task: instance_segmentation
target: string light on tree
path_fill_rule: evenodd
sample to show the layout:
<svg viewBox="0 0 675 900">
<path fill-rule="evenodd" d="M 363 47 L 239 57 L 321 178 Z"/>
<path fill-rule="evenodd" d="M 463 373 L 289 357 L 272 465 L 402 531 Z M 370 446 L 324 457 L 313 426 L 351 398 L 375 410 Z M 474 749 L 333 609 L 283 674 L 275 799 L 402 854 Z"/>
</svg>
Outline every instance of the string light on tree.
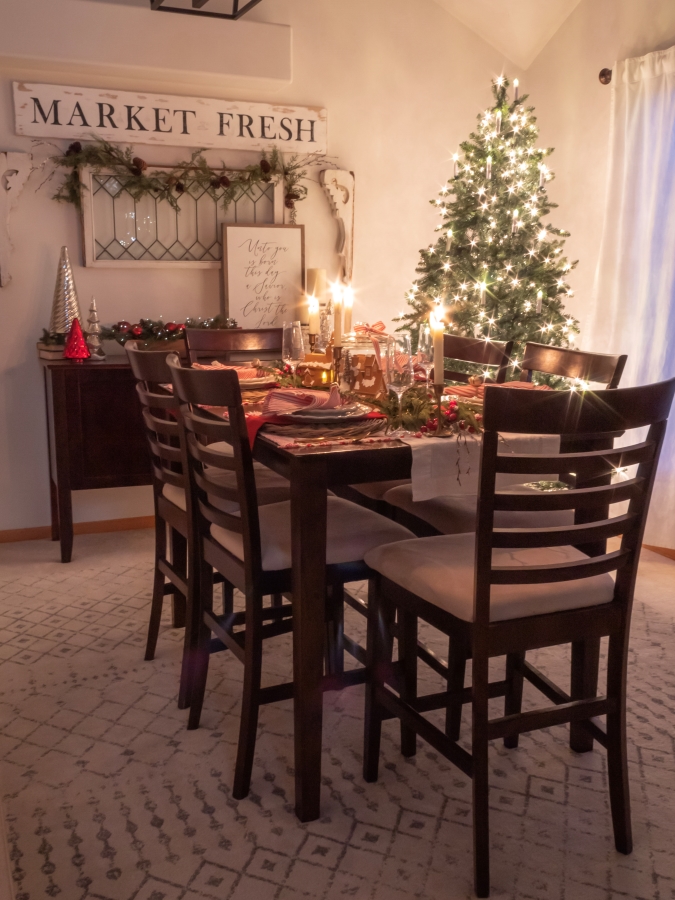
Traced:
<svg viewBox="0 0 675 900">
<path fill-rule="evenodd" d="M 442 223 L 435 243 L 421 252 L 416 281 L 417 292 L 407 295 L 408 309 L 398 325 L 410 329 L 415 341 L 419 323 L 426 322 L 435 297 L 443 297 L 445 304 L 453 303 L 452 317 L 455 334 L 486 336 L 496 340 L 515 340 L 519 356 L 526 340 L 542 341 L 557 346 L 570 346 L 578 329 L 577 321 L 566 314 L 563 305 L 570 290 L 570 272 L 577 264 L 565 259 L 563 249 L 567 233 L 544 222 L 556 205 L 548 198 L 547 186 L 554 176 L 544 161 L 552 151 L 537 146 L 538 132 L 534 108 L 527 105 L 527 94 L 510 93 L 510 81 L 502 75 L 493 84 L 493 104 L 489 110 L 481 110 L 474 131 L 460 145 L 460 152 L 452 157 L 454 176 L 433 202 L 440 214 Z"/>
</svg>

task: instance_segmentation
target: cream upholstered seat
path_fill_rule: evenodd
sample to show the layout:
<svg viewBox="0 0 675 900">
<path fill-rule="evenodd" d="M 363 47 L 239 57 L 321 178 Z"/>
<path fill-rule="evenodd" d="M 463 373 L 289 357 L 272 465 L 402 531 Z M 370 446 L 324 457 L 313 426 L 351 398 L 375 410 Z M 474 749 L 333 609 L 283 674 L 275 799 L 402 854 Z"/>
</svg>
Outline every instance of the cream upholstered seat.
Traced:
<svg viewBox="0 0 675 900">
<path fill-rule="evenodd" d="M 290 494 L 290 486 L 289 481 L 265 466 L 255 469 L 255 475 L 258 505 L 275 504 L 288 499 Z M 206 478 L 215 484 L 236 491 L 237 489 L 236 475 L 234 471 L 227 471 L 210 466 L 205 468 Z M 163 487 L 162 492 L 163 496 L 182 510 L 186 511 L 186 501 L 185 492 L 179 487 L 166 483 Z M 236 512 L 239 508 L 239 503 L 214 496 L 210 496 L 210 502 L 219 509 L 228 513 Z M 220 450 L 220 445 L 213 444 L 209 449 L 216 447 Z M 230 446 L 223 443 L 224 448 Z"/>
<path fill-rule="evenodd" d="M 330 565 L 362 560 L 367 552 L 383 545 L 408 540 L 414 536 L 409 530 L 372 511 L 345 500 L 328 496 L 327 553 L 326 563 Z M 274 571 L 292 568 L 291 547 L 290 501 L 258 507 L 263 571 Z M 242 535 L 215 524 L 210 529 L 212 537 L 238 559 L 243 560 L 244 555 Z"/>
<path fill-rule="evenodd" d="M 408 483 L 395 487 L 386 492 L 383 498 L 387 503 L 426 522 L 438 531 L 446 535 L 457 534 L 476 531 L 477 495 L 440 496 L 430 500 L 417 502 L 413 500 L 412 484 Z M 573 524 L 573 511 L 563 510 L 550 512 L 530 512 L 494 511 L 494 525 L 498 528 L 516 528 L 547 527 Z M 509 486 L 509 490 L 528 492 L 535 490 L 524 485 Z"/>
<path fill-rule="evenodd" d="M 386 493 L 391 490 L 399 486 L 406 485 L 410 485 L 410 479 L 403 480 L 392 480 L 388 481 L 364 483 L 351 485 L 352 488 L 370 499 L 377 501 L 383 500 Z"/>
<path fill-rule="evenodd" d="M 416 539 L 399 543 L 395 547 L 381 546 L 367 552 L 364 558 L 367 564 L 390 580 L 463 621 L 473 622 L 474 568 L 475 534 L 469 533 Z M 500 621 L 604 604 L 613 600 L 615 583 L 608 574 L 576 580 L 543 584 L 493 585 L 491 589 L 491 621 Z M 589 559 L 586 555 L 570 546 L 551 548 L 521 549 L 493 549 L 493 566 L 526 566 L 559 565 Z"/>
</svg>

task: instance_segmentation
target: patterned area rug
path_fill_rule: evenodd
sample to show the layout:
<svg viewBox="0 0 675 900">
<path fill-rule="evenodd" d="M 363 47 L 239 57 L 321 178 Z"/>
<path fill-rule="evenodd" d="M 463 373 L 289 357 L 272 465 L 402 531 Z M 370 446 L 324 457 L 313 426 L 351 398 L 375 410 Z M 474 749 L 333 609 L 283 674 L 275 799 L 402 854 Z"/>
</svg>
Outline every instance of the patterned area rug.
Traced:
<svg viewBox="0 0 675 900">
<path fill-rule="evenodd" d="M 175 703 L 182 635 L 164 620 L 155 662 L 142 662 L 151 578 L 152 531 L 78 537 L 71 565 L 57 563 L 57 545 L 39 542 L 0 546 L 0 769 L 16 899 L 105 900 L 337 900 L 436 900 L 472 897 L 471 810 L 469 780 L 420 741 L 416 759 L 406 760 L 398 753 L 396 724 L 386 722 L 379 783 L 367 786 L 361 776 L 363 688 L 325 695 L 322 820 L 303 825 L 293 815 L 292 703 L 268 706 L 262 711 L 251 795 L 236 802 L 230 792 L 238 719 L 241 666 L 225 652 L 213 657 L 202 727 L 191 733 Z M 517 751 L 494 745 L 491 755 L 492 897 L 556 900 L 605 900 L 620 897 L 675 899 L 675 760 L 675 623 L 673 611 L 674 563 L 646 551 L 638 590 L 630 659 L 629 730 L 635 850 L 629 858 L 614 852 L 606 784 L 604 750 L 578 756 L 568 749 L 564 727 L 523 737 Z M 291 644 L 288 636 L 268 644 L 265 673 L 270 682 L 290 674 Z M 556 648 L 534 659 L 550 675 L 567 684 L 568 657 Z M 445 647 L 429 630 L 425 638 L 442 654 Z M 351 633 L 364 634 L 362 621 L 351 622 Z M 427 686 L 440 690 L 434 675 Z M 526 702 L 540 702 L 533 690 Z"/>
</svg>

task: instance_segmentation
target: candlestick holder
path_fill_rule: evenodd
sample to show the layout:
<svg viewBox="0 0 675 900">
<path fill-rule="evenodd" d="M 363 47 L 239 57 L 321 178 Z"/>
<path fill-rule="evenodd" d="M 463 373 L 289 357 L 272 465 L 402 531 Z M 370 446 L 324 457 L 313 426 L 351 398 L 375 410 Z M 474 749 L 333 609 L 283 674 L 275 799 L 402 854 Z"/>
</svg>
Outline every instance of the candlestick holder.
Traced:
<svg viewBox="0 0 675 900">
<path fill-rule="evenodd" d="M 335 345 L 332 349 L 333 355 L 333 360 L 334 380 L 339 386 L 340 380 L 340 367 L 342 356 L 342 347 L 335 347 Z"/>
<path fill-rule="evenodd" d="M 319 335 L 309 332 L 308 335 L 310 347 L 310 352 L 313 353 L 315 352 L 315 349 Z"/>
<path fill-rule="evenodd" d="M 437 421 L 436 434 L 440 436 L 442 429 L 442 420 L 443 416 L 442 411 L 442 406 L 441 402 L 444 390 L 444 385 L 434 384 L 434 393 L 436 401 L 436 408 Z"/>
</svg>

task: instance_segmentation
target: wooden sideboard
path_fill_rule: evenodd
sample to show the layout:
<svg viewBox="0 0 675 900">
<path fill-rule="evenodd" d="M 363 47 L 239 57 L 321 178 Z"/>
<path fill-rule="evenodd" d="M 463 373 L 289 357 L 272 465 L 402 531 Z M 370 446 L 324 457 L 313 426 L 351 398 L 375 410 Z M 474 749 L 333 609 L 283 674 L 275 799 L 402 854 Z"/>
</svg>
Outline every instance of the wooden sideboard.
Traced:
<svg viewBox="0 0 675 900">
<path fill-rule="evenodd" d="M 60 540 L 62 563 L 71 561 L 73 541 L 72 491 L 151 484 L 151 469 L 140 404 L 135 391 L 135 382 L 126 355 L 110 356 L 105 362 L 59 360 L 41 360 L 44 373 L 49 449 L 50 491 L 52 540 Z"/>
</svg>

